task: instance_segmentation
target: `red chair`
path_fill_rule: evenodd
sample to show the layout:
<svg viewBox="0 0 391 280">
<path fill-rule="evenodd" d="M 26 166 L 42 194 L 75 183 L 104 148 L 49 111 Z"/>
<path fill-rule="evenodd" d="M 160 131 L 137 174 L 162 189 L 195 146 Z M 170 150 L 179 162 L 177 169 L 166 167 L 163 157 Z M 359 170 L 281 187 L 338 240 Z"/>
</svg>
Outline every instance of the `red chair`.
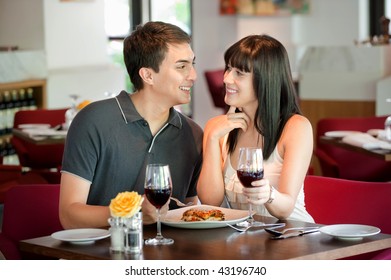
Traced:
<svg viewBox="0 0 391 280">
<path fill-rule="evenodd" d="M 390 249 L 386 249 L 382 251 L 376 255 L 371 259 L 376 260 L 391 260 L 391 247 Z"/>
<path fill-rule="evenodd" d="M 391 182 L 369 182 L 349 180 L 329 177 L 315 176 L 307 175 L 304 182 L 305 198 L 305 202 L 307 210 L 312 216 L 316 223 L 325 224 L 362 224 L 375 226 L 381 229 L 381 233 L 391 234 L 391 221 L 390 217 L 391 209 Z M 365 258 L 374 257 L 366 254 Z"/>
<path fill-rule="evenodd" d="M 57 144 L 37 145 L 16 136 L 12 136 L 11 142 L 14 147 L 19 159 L 20 164 L 24 167 L 28 167 L 30 169 L 40 171 L 42 176 L 50 183 L 59 183 L 60 177 L 59 172 L 48 172 L 48 170 L 53 169 L 59 170 L 62 163 L 62 159 L 64 150 L 64 144 Z M 65 113 L 67 109 L 39 109 L 37 110 L 25 110 L 19 111 L 15 114 L 14 123 L 14 128 L 18 128 L 19 125 L 24 124 L 49 124 L 53 126 L 59 125 L 65 123 Z"/>
<path fill-rule="evenodd" d="M 225 88 L 223 80 L 224 78 L 224 69 L 218 69 L 220 70 L 215 70 L 205 71 L 204 73 L 209 91 L 212 98 L 213 103 L 215 107 L 220 108 L 224 110 L 224 114 L 227 111 L 228 107 L 226 103 L 224 102 L 225 92 Z"/>
<path fill-rule="evenodd" d="M 22 255 L 18 248 L 18 242 L 21 240 L 39 237 L 49 235 L 55 232 L 63 229 L 59 220 L 59 198 L 60 184 L 44 184 L 42 185 L 19 185 L 12 188 L 7 192 L 4 203 L 2 231 L 0 233 L 0 250 L 7 259 L 34 259 L 33 255 Z"/>
<path fill-rule="evenodd" d="M 0 204 L 4 204 L 5 193 L 11 188 L 17 185 L 24 184 L 44 184 L 49 182 L 38 173 L 34 171 L 24 172 L 22 171 L 22 167 L 18 165 L 6 165 L 0 164 Z"/>
<path fill-rule="evenodd" d="M 320 142 L 320 137 L 324 136 L 325 132 L 330 131 L 348 130 L 366 132 L 370 129 L 384 129 L 384 123 L 387 116 L 375 117 L 333 118 L 328 118 L 322 119 L 317 123 L 316 136 L 316 146 L 314 153 L 319 162 L 323 176 L 347 179 L 352 180 L 382 182 L 391 181 L 391 162 L 385 162 L 384 160 L 355 152 L 346 150 L 342 148 L 326 144 Z"/>
</svg>

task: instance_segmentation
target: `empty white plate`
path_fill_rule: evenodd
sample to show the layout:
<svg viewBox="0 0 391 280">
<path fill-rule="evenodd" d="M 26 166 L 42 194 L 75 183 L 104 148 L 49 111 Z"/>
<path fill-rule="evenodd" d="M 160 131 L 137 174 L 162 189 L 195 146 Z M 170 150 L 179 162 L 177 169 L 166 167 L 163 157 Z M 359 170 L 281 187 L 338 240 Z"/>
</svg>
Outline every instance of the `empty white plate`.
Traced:
<svg viewBox="0 0 391 280">
<path fill-rule="evenodd" d="M 325 226 L 321 227 L 319 231 L 325 234 L 335 237 L 345 239 L 360 239 L 364 237 L 375 235 L 379 233 L 380 233 L 380 229 L 376 227 L 372 226 L 356 224 L 335 224 L 337 225 L 333 225 Z"/>
<path fill-rule="evenodd" d="M 18 128 L 23 129 L 43 129 L 52 127 L 49 125 L 51 124 L 22 124 L 18 125 Z"/>
<path fill-rule="evenodd" d="M 93 243 L 94 241 L 106 238 L 110 236 L 110 232 L 108 230 L 102 229 L 87 228 L 83 228 L 81 229 L 74 229 L 59 231 L 52 234 L 51 237 L 58 240 L 69 242 L 76 244 L 86 244 Z"/>
<path fill-rule="evenodd" d="M 342 138 L 349 135 L 356 133 L 359 133 L 359 131 L 346 131 L 340 130 L 342 131 L 329 131 L 325 132 L 325 136 L 329 137 L 338 138 Z"/>
</svg>

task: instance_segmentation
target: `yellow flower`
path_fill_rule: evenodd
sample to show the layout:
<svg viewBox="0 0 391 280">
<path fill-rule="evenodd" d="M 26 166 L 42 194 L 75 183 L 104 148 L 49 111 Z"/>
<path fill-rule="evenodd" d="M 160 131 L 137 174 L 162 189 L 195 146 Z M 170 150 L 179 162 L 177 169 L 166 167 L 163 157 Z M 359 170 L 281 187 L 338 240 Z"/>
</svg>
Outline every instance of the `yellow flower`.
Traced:
<svg viewBox="0 0 391 280">
<path fill-rule="evenodd" d="M 119 193 L 115 198 L 111 200 L 111 202 L 109 206 L 111 214 L 111 216 L 116 217 L 124 217 L 128 218 L 131 217 L 141 209 L 141 207 L 143 200 L 143 196 L 139 195 L 138 193 L 134 191 L 130 192 L 126 191 L 126 192 Z"/>
<path fill-rule="evenodd" d="M 83 101 L 77 105 L 77 110 L 79 110 L 79 111 L 85 107 L 92 102 L 88 100 L 85 100 Z"/>
</svg>

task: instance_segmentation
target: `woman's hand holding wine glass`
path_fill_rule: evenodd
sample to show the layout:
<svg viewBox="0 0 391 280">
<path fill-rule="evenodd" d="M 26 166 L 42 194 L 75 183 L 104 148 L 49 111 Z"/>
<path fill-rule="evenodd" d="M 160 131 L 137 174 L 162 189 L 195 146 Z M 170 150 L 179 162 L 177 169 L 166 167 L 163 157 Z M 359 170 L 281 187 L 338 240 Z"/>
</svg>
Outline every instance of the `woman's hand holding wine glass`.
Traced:
<svg viewBox="0 0 391 280">
<path fill-rule="evenodd" d="M 237 169 L 237 174 L 238 178 L 242 185 L 246 188 L 250 188 L 255 187 L 250 184 L 254 181 L 262 179 L 264 174 L 263 163 L 263 158 L 262 149 L 258 148 L 248 147 L 244 147 L 239 149 L 239 157 Z M 253 217 L 252 203 L 249 203 L 249 218 L 244 222 L 238 224 L 245 227 L 263 225 L 263 223 L 255 221 Z"/>
<path fill-rule="evenodd" d="M 169 167 L 168 165 L 158 164 L 149 164 L 146 168 L 145 187 L 144 185 L 145 194 L 149 202 L 156 207 L 157 215 L 157 234 L 155 238 L 152 238 L 145 241 L 145 245 L 164 245 L 173 244 L 175 240 L 168 238 L 164 238 L 161 233 L 160 210 L 167 202 L 171 196 L 172 188 L 172 182 Z"/>
</svg>

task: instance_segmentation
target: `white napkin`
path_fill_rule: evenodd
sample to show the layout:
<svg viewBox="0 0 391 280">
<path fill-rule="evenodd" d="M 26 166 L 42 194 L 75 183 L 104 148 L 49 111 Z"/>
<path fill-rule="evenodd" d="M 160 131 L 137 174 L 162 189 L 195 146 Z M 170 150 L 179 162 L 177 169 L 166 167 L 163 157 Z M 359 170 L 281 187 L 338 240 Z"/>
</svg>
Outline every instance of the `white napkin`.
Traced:
<svg viewBox="0 0 391 280">
<path fill-rule="evenodd" d="M 357 133 L 349 135 L 348 135 L 342 138 L 342 142 L 348 143 L 348 144 L 356 146 L 361 147 L 368 150 L 377 149 L 382 149 L 391 150 L 391 143 L 374 138 L 374 137 L 367 133 Z"/>
</svg>

